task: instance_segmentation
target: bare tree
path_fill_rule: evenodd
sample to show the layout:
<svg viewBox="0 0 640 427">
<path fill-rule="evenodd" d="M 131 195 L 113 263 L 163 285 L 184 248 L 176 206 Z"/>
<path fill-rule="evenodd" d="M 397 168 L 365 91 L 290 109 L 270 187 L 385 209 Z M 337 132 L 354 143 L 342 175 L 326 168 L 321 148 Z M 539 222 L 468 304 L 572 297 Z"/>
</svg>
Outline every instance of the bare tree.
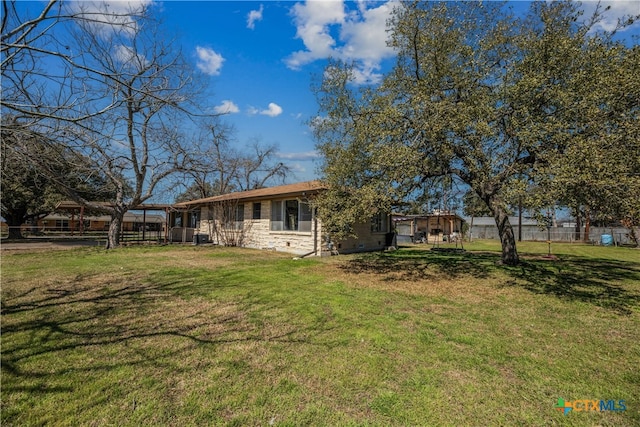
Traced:
<svg viewBox="0 0 640 427">
<path fill-rule="evenodd" d="M 70 197 L 86 206 L 107 211 L 112 216 L 107 248 L 119 246 L 121 223 L 126 211 L 139 205 L 150 198 L 159 182 L 186 166 L 185 142 L 177 125 L 199 110 L 197 96 L 204 89 L 194 81 L 192 70 L 181 53 L 166 36 L 147 8 L 112 10 L 106 3 L 96 8 L 93 3 L 73 3 L 68 7 L 51 0 L 35 18 L 18 17 L 15 4 L 4 1 L 3 6 L 5 14 L 2 24 L 2 61 L 3 92 L 10 95 L 2 101 L 2 112 L 11 111 L 16 117 L 15 132 L 35 132 L 46 137 L 51 146 L 63 146 L 67 152 L 77 153 L 78 165 L 104 177 L 115 190 L 115 196 L 109 205 L 97 205 L 79 193 L 73 184 L 55 172 L 60 169 L 51 166 L 59 162 L 69 162 L 70 158 L 53 158 L 24 150 L 24 154 Z M 48 63 L 46 72 L 38 67 Z"/>
<path fill-rule="evenodd" d="M 237 169 L 238 175 L 236 179 L 240 190 L 246 190 L 262 188 L 271 180 L 279 180 L 283 181 L 290 172 L 290 168 L 282 162 L 276 161 L 277 149 L 277 145 L 262 145 L 259 140 L 255 139 L 248 148 L 246 153 L 238 159 L 239 163 Z"/>
<path fill-rule="evenodd" d="M 138 23 L 147 13 L 145 6 L 109 8 L 108 4 L 95 2 L 90 10 L 80 2 L 63 3 L 59 0 L 50 0 L 37 11 L 28 10 L 29 6 L 39 8 L 40 4 L 2 0 L 1 47 L 0 45 L 3 95 L 0 99 L 3 115 L 8 113 L 15 117 L 15 123 L 21 123 L 24 129 L 37 130 L 36 125 L 51 127 L 53 122 L 80 123 L 87 118 L 100 114 L 116 105 L 103 96 L 98 99 L 90 99 L 85 79 L 80 76 L 92 75 L 96 80 L 113 78 L 107 72 L 92 67 L 86 61 L 86 53 L 76 46 L 76 41 L 68 31 L 81 24 L 87 29 L 104 34 L 114 33 L 133 34 L 139 29 Z"/>
<path fill-rule="evenodd" d="M 178 195 L 176 201 L 182 201 L 191 200 L 195 198 L 204 198 L 231 192 L 262 188 L 274 181 L 283 181 L 290 172 L 290 168 L 282 162 L 277 160 L 277 145 L 264 145 L 257 139 L 252 140 L 249 144 L 242 149 L 235 148 L 239 145 L 234 137 L 234 127 L 222 121 L 220 117 L 214 117 L 202 122 L 200 126 L 200 132 L 192 143 L 187 166 L 181 178 L 181 183 L 191 182 L 184 193 Z"/>
</svg>

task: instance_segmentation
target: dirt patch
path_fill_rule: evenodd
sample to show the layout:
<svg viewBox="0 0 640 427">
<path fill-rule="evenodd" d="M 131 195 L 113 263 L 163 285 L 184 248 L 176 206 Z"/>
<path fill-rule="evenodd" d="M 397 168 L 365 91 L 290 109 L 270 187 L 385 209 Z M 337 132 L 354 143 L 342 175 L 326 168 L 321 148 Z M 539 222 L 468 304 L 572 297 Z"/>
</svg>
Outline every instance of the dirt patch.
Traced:
<svg viewBox="0 0 640 427">
<path fill-rule="evenodd" d="M 486 280 L 480 280 L 472 275 L 461 274 L 453 278 L 448 277 L 436 268 L 425 265 L 409 265 L 405 271 L 401 269 L 390 271 L 382 269 L 378 272 L 372 270 L 356 269 L 349 268 L 349 260 L 345 259 L 341 262 L 331 261 L 317 266 L 317 273 L 321 274 L 354 287 L 367 288 L 383 291 L 404 293 L 409 295 L 435 297 L 444 297 L 454 300 L 463 299 L 468 302 L 478 303 L 512 292 L 501 286 L 494 286 L 504 280 L 497 275 Z"/>
<path fill-rule="evenodd" d="M 0 250 L 5 251 L 31 251 L 64 250 L 77 248 L 80 247 L 96 247 L 101 246 L 105 243 L 97 240 L 79 240 L 28 240 L 20 241 L 0 242 Z"/>
</svg>

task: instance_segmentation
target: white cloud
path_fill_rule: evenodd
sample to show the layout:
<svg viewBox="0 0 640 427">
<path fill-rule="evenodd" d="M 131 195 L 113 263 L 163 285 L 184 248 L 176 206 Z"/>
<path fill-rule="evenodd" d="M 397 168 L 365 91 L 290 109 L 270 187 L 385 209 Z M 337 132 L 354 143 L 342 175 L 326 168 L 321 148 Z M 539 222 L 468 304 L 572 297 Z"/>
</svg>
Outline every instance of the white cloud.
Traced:
<svg viewBox="0 0 640 427">
<path fill-rule="evenodd" d="M 317 151 L 307 151 L 309 152 L 293 153 L 283 153 L 281 152 L 277 153 L 277 157 L 284 160 L 303 161 L 308 161 L 317 159 L 321 157 Z"/>
<path fill-rule="evenodd" d="M 283 110 L 280 106 L 273 102 L 268 104 L 268 108 L 261 110 L 255 107 L 251 106 L 247 108 L 247 114 L 252 115 L 260 114 L 261 115 L 266 115 L 272 117 L 278 116 L 282 114 Z"/>
<path fill-rule="evenodd" d="M 302 66 L 317 59 L 322 59 L 326 58 L 332 54 L 336 42 L 330 33 L 330 25 L 341 24 L 344 22 L 346 16 L 343 1 L 308 1 L 304 3 L 296 3 L 291 10 L 297 30 L 296 37 L 302 40 L 307 50 L 295 52 L 286 60 L 287 65 L 293 69 L 298 69 Z"/>
<path fill-rule="evenodd" d="M 618 23 L 618 19 L 622 19 L 630 15 L 635 16 L 640 15 L 640 2 L 636 0 L 629 1 L 618 0 L 614 1 L 600 1 L 600 11 L 604 11 L 608 6 L 610 9 L 603 13 L 602 19 L 594 26 L 593 30 L 598 31 L 598 30 L 611 31 L 615 30 Z M 599 2 L 595 1 L 582 1 L 582 7 L 585 12 L 585 18 L 590 19 L 596 8 Z M 640 23 L 637 22 L 630 27 L 637 28 L 640 24 Z"/>
<path fill-rule="evenodd" d="M 225 59 L 220 54 L 216 53 L 213 49 L 196 46 L 196 54 L 198 58 L 197 67 L 199 69 L 206 74 L 211 75 L 220 75 L 220 70 Z"/>
<path fill-rule="evenodd" d="M 263 17 L 263 12 L 264 8 L 262 4 L 261 4 L 259 9 L 257 10 L 252 10 L 248 13 L 247 18 L 247 28 L 252 29 L 256 28 L 255 27 L 255 22 L 257 21 L 261 21 Z"/>
<path fill-rule="evenodd" d="M 283 110 L 280 106 L 274 103 L 269 103 L 267 109 L 265 110 L 260 111 L 260 114 L 265 115 L 272 117 L 274 117 L 278 116 L 282 114 Z"/>
<path fill-rule="evenodd" d="M 119 62 L 139 71 L 146 67 L 149 63 L 145 56 L 140 54 L 136 53 L 133 48 L 127 46 L 121 45 L 117 45 L 113 50 L 113 57 Z"/>
<path fill-rule="evenodd" d="M 120 31 L 131 36 L 138 30 L 138 25 L 136 21 L 136 15 L 140 15 L 146 8 L 153 4 L 152 0 L 132 0 L 98 1 L 74 0 L 66 4 L 71 12 L 87 19 L 84 23 L 95 33 L 103 37 L 108 37 L 112 32 Z"/>
<path fill-rule="evenodd" d="M 287 164 L 292 173 L 296 174 L 297 173 L 307 173 L 307 168 L 302 165 L 299 163 L 294 163 L 292 164 Z"/>
<path fill-rule="evenodd" d="M 214 112 L 217 114 L 228 114 L 237 113 L 240 111 L 238 106 L 230 100 L 223 100 L 221 104 L 215 107 L 214 108 Z"/>
<path fill-rule="evenodd" d="M 390 17 L 394 6 L 394 2 L 388 2 L 376 8 L 368 9 L 361 14 L 361 17 L 348 21 L 343 25 L 340 37 L 345 43 L 341 50 L 344 58 L 354 59 L 372 63 L 377 63 L 382 59 L 394 56 L 394 52 L 386 43 L 388 38 L 387 27 L 387 21 Z"/>
<path fill-rule="evenodd" d="M 352 76 L 351 80 L 354 84 L 358 85 L 367 84 L 375 84 L 379 83 L 382 79 L 382 74 L 377 72 L 381 69 L 379 63 L 372 61 L 362 61 L 359 65 L 359 67 L 352 70 Z"/>
<path fill-rule="evenodd" d="M 380 68 L 381 61 L 394 55 L 393 50 L 386 45 L 387 37 L 386 24 L 397 1 L 391 0 L 376 7 L 368 8 L 366 1 L 358 1 L 358 10 L 346 12 L 344 1 L 308 1 L 303 4 L 298 2 L 291 10 L 297 30 L 296 36 L 302 40 L 306 49 L 295 52 L 284 60 L 290 69 L 299 69 L 303 66 L 316 60 L 332 57 L 355 63 L 357 68 L 355 83 L 376 83 L 381 77 L 377 72 Z"/>
</svg>

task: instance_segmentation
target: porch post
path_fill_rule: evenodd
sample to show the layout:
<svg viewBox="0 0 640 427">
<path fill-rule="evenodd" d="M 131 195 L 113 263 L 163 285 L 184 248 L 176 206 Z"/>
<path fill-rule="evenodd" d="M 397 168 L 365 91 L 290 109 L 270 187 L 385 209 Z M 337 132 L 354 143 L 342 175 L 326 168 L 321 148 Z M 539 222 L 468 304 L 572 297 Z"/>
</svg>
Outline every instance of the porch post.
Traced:
<svg viewBox="0 0 640 427">
<path fill-rule="evenodd" d="M 84 231 L 84 206 L 81 206 L 80 211 L 80 220 L 79 218 L 80 224 L 80 235 L 83 235 Z"/>
<path fill-rule="evenodd" d="M 146 233 L 146 209 L 143 209 L 143 225 L 142 240 L 145 241 Z"/>
<path fill-rule="evenodd" d="M 166 245 L 168 241 L 169 225 L 169 207 L 165 207 L 165 218 L 164 237 L 164 242 Z"/>
</svg>

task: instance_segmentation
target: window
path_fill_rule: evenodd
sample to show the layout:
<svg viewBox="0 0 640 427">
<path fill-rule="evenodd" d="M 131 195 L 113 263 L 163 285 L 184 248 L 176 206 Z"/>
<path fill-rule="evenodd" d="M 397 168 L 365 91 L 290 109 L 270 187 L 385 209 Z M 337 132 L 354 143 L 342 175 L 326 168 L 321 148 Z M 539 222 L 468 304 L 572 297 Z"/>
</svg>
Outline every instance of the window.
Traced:
<svg viewBox="0 0 640 427">
<path fill-rule="evenodd" d="M 243 222 L 244 220 L 244 204 L 239 204 L 236 206 L 235 213 L 235 221 L 238 222 Z"/>
<path fill-rule="evenodd" d="M 189 223 L 188 227 L 191 228 L 199 228 L 200 222 L 200 210 L 196 210 L 196 211 L 191 212 L 189 218 Z"/>
<path fill-rule="evenodd" d="M 375 233 L 383 233 L 388 231 L 387 222 L 387 215 L 384 213 L 378 213 L 372 217 L 371 226 L 371 231 Z"/>
<path fill-rule="evenodd" d="M 284 203 L 284 207 L 285 211 L 284 212 L 285 230 L 298 230 L 298 224 L 299 220 L 298 215 L 298 206 L 299 204 L 297 200 L 286 200 Z"/>
<path fill-rule="evenodd" d="M 312 212 L 310 207 L 308 203 L 300 203 L 299 216 L 299 224 L 298 230 L 304 232 L 311 232 L 312 216 Z"/>
<path fill-rule="evenodd" d="M 223 221 L 226 227 L 231 227 L 237 229 L 243 228 L 244 216 L 244 204 L 239 203 L 235 204 L 226 206 L 226 210 L 224 216 Z"/>
<path fill-rule="evenodd" d="M 312 212 L 309 204 L 293 199 L 294 200 L 276 201 L 271 202 L 271 231 L 295 231 L 310 232 L 311 228 Z"/>
<path fill-rule="evenodd" d="M 261 219 L 261 203 L 257 202 L 259 203 L 253 203 L 253 210 L 252 219 L 257 220 Z"/>
<path fill-rule="evenodd" d="M 177 213 L 172 213 L 172 219 L 173 219 L 172 223 L 172 227 L 182 227 L 182 212 L 175 212 Z"/>
<path fill-rule="evenodd" d="M 271 231 L 279 231 L 283 230 L 283 225 L 282 216 L 283 218 L 282 209 L 282 201 L 273 201 L 271 204 Z"/>
</svg>

